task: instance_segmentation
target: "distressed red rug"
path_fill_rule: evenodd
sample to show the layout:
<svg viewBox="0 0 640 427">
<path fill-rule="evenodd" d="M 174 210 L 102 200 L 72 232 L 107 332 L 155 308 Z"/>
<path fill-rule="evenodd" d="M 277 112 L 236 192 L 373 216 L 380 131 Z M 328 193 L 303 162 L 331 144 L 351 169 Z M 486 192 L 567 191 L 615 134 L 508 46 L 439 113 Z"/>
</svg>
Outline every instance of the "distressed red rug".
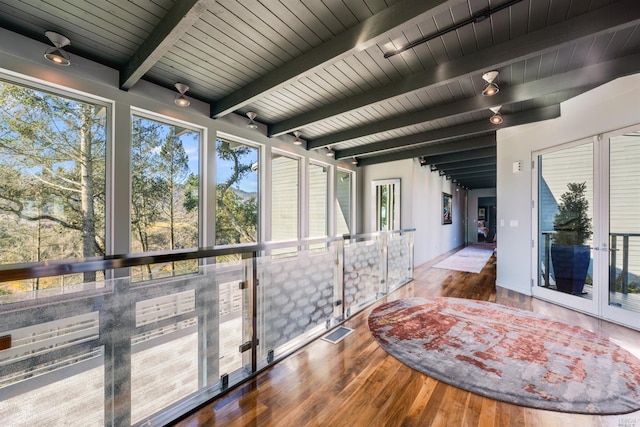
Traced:
<svg viewBox="0 0 640 427">
<path fill-rule="evenodd" d="M 386 303 L 372 311 L 368 321 L 370 330 L 375 338 L 386 351 L 407 365 L 436 379 L 483 396 L 523 406 L 565 412 L 592 414 L 622 414 L 640 409 L 640 361 L 630 353 L 608 340 L 578 326 L 572 326 L 545 316 L 489 302 L 452 298 L 413 298 Z"/>
</svg>

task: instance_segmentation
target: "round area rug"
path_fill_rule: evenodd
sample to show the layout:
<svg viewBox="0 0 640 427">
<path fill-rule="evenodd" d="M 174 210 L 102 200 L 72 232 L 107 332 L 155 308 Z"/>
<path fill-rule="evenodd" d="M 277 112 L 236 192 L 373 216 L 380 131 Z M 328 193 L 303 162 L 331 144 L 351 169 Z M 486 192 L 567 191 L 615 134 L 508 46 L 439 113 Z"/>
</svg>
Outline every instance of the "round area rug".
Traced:
<svg viewBox="0 0 640 427">
<path fill-rule="evenodd" d="M 370 330 L 375 338 L 386 351 L 410 367 L 448 384 L 494 399 L 528 407 L 567 412 L 593 414 L 622 414 L 640 409 L 640 360 L 610 341 L 578 326 L 572 326 L 542 315 L 488 302 L 451 298 L 412 298 L 386 303 L 372 311 L 368 321 Z"/>
</svg>

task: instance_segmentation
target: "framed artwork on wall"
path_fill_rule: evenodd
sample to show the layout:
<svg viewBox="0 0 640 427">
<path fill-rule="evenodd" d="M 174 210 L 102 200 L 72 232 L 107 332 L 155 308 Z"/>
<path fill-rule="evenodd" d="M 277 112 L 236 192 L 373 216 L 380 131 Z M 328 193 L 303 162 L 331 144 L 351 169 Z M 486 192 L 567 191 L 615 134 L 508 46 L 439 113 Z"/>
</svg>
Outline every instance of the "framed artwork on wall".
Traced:
<svg viewBox="0 0 640 427">
<path fill-rule="evenodd" d="M 485 208 L 479 208 L 478 211 L 478 219 L 480 220 L 484 220 L 486 215 Z"/>
<path fill-rule="evenodd" d="M 452 198 L 451 194 L 443 193 L 442 194 L 442 199 L 443 203 L 442 208 L 442 224 L 452 224 Z"/>
</svg>

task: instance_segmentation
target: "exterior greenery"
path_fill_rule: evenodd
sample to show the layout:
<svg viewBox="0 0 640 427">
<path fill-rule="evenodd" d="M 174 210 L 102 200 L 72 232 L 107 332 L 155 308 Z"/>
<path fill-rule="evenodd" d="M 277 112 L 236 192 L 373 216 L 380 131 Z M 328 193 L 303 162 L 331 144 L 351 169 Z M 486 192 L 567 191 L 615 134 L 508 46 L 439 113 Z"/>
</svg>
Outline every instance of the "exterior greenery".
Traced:
<svg viewBox="0 0 640 427">
<path fill-rule="evenodd" d="M 106 132 L 105 107 L 62 97 L 38 90 L 0 81 L 0 236 L 0 262 L 4 264 L 45 261 L 54 259 L 91 257 L 105 254 L 105 180 Z M 96 272 L 72 277 L 47 278 L 3 284 L 4 292 L 35 290 L 96 279 Z"/>
<path fill-rule="evenodd" d="M 0 264 L 13 264 L 106 255 L 106 187 L 110 177 L 106 172 L 108 115 L 104 106 L 65 97 L 17 84 L 0 81 Z M 201 136 L 197 131 L 134 115 L 132 122 L 131 163 L 131 253 L 199 247 L 200 243 L 199 232 L 200 179 L 196 165 Z M 216 244 L 230 244 L 257 241 L 258 210 L 256 194 L 243 194 L 238 184 L 251 170 L 252 164 L 243 158 L 249 148 L 232 146 L 227 142 L 218 141 L 217 157 L 233 162 L 232 173 L 217 185 L 216 222 Z M 0 283 L 0 295 L 76 285 L 103 279 L 103 273 L 90 273 Z M 178 265 L 171 264 L 132 269 L 131 275 L 137 280 L 173 274 L 178 270 L 195 271 L 197 260 Z M 128 224 L 114 224 L 121 227 Z"/>
<path fill-rule="evenodd" d="M 567 183 L 568 191 L 562 194 L 558 206 L 559 211 L 554 218 L 554 244 L 566 246 L 583 245 L 589 240 L 592 235 L 592 229 L 591 220 L 588 216 L 588 201 L 585 196 L 586 188 L 586 182 L 581 183 Z"/>
</svg>

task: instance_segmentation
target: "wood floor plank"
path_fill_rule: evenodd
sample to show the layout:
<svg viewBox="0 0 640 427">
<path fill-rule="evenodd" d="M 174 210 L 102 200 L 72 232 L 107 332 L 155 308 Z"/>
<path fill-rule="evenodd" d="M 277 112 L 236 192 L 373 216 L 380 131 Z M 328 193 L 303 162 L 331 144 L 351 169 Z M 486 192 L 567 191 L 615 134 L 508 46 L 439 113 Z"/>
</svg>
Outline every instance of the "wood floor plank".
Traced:
<svg viewBox="0 0 640 427">
<path fill-rule="evenodd" d="M 495 286 L 495 259 L 491 258 L 479 274 L 431 268 L 439 259 L 416 268 L 413 282 L 395 291 L 379 302 L 348 319 L 344 324 L 356 331 L 336 345 L 319 340 L 308 345 L 268 369 L 252 380 L 211 402 L 178 423 L 179 427 L 216 426 L 316 426 L 320 427 L 333 426 L 447 426 L 491 427 L 536 426 L 573 426 L 578 427 L 601 426 L 640 425 L 640 412 L 616 416 L 593 416 L 545 411 L 522 407 L 482 397 L 448 385 L 411 369 L 385 352 L 372 337 L 367 327 L 367 318 L 372 309 L 381 302 L 410 297 L 446 296 L 491 301 L 556 317 L 569 323 L 576 323 L 601 335 L 612 338 L 620 345 L 640 357 L 640 332 L 626 328 Z"/>
</svg>

